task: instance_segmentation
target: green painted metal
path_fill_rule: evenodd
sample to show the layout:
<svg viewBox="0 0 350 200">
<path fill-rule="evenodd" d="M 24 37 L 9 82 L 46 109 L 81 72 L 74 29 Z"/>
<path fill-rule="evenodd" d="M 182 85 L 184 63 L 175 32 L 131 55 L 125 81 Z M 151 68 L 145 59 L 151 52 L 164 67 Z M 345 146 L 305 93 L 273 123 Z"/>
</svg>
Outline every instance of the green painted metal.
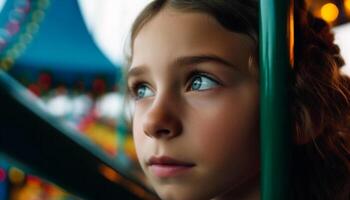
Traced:
<svg viewBox="0 0 350 200">
<path fill-rule="evenodd" d="M 291 139 L 288 116 L 288 75 L 290 67 L 289 60 L 288 26 L 289 6 L 289 0 L 260 0 L 260 76 L 261 84 L 260 88 L 261 96 L 261 139 L 262 177 L 261 181 L 262 185 L 262 200 L 275 200 L 288 199 L 289 172 L 290 144 Z"/>
</svg>

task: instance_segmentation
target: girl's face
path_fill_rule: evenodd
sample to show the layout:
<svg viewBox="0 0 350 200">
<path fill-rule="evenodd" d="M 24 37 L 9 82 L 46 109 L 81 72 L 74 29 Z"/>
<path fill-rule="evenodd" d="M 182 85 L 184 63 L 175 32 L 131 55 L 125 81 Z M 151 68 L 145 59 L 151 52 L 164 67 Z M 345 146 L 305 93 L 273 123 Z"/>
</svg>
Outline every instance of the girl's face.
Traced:
<svg viewBox="0 0 350 200">
<path fill-rule="evenodd" d="M 162 199 L 173 199 L 184 200 L 207 199 L 232 195 L 241 199 L 254 188 L 258 191 L 259 164 L 258 109 L 259 96 L 257 80 L 248 71 L 249 58 L 253 52 L 253 41 L 246 35 L 231 32 L 225 29 L 213 18 L 206 14 L 176 11 L 170 8 L 165 8 L 152 19 L 144 25 L 134 40 L 133 57 L 128 77 L 128 85 L 134 97 L 133 132 L 139 161 L 146 175 Z"/>
</svg>

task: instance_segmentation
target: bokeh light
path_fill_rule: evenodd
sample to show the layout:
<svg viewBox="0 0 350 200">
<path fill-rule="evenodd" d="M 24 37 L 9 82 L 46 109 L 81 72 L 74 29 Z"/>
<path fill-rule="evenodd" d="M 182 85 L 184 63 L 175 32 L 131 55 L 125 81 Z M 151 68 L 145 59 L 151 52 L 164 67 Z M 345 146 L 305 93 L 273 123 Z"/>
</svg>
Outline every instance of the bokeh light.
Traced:
<svg viewBox="0 0 350 200">
<path fill-rule="evenodd" d="M 337 18 L 339 14 L 339 10 L 335 4 L 331 3 L 328 3 L 324 5 L 321 8 L 321 17 L 326 21 L 329 23 L 330 23 L 334 22 Z"/>
<path fill-rule="evenodd" d="M 111 181 L 114 182 L 118 183 L 119 182 L 123 180 L 123 178 L 113 169 L 107 166 L 102 164 L 99 168 L 100 173 L 106 178 Z"/>
<path fill-rule="evenodd" d="M 6 178 L 6 171 L 2 168 L 0 168 L 0 182 L 3 182 Z"/>
<path fill-rule="evenodd" d="M 17 168 L 13 167 L 11 169 L 10 167 L 9 174 L 9 179 L 12 183 L 17 184 L 19 184 L 23 182 L 25 177 L 25 176 L 24 172 Z"/>
<path fill-rule="evenodd" d="M 345 10 L 348 15 L 350 15 L 350 0 L 345 0 L 344 3 Z"/>
</svg>

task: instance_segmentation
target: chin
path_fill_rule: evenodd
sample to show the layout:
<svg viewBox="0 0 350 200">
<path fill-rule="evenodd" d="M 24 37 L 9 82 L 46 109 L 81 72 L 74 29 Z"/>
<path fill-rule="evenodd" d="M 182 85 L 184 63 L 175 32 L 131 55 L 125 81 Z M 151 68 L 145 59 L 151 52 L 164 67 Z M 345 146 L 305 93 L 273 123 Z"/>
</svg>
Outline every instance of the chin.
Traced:
<svg viewBox="0 0 350 200">
<path fill-rule="evenodd" d="M 159 194 L 160 199 L 163 200 L 206 200 L 202 198 L 197 196 L 182 194 L 175 194 L 175 192 L 173 193 L 166 193 L 162 194 L 164 193 Z"/>
<path fill-rule="evenodd" d="M 203 193 L 206 191 L 197 191 L 193 190 L 193 188 L 178 189 L 172 188 L 159 188 L 155 190 L 159 196 L 162 200 L 207 200 L 211 199 L 210 195 Z"/>
</svg>

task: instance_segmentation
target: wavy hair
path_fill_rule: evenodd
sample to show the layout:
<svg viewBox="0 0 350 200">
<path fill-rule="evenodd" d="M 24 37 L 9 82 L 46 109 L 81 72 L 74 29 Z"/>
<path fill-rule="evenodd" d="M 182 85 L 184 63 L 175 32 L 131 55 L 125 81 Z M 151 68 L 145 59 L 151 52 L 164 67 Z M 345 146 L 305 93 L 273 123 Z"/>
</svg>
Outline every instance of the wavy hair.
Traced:
<svg viewBox="0 0 350 200">
<path fill-rule="evenodd" d="M 334 42 L 334 36 L 331 31 L 329 25 L 321 19 L 315 17 L 307 10 L 304 1 L 295 1 L 295 66 L 292 81 L 291 95 L 292 99 L 291 106 L 292 120 L 292 124 L 295 141 L 292 171 L 294 199 L 323 199 L 350 200 L 350 194 L 350 81 L 349 77 L 342 74 L 340 70 L 344 65 L 344 61 L 341 56 L 339 48 Z"/>
</svg>

